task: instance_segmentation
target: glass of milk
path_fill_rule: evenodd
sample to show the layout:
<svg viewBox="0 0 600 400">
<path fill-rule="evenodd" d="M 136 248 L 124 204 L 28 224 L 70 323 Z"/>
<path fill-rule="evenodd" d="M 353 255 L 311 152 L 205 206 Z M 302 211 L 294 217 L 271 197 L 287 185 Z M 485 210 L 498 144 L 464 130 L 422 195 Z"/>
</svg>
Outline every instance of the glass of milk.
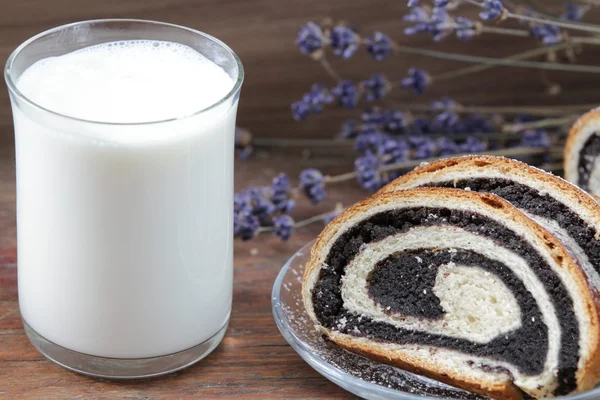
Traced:
<svg viewBox="0 0 600 400">
<path fill-rule="evenodd" d="M 221 341 L 228 325 L 232 299 L 232 234 L 234 127 L 243 71 L 241 61 L 227 45 L 215 38 L 195 30 L 160 22 L 115 19 L 80 22 L 48 30 L 26 41 L 9 57 L 5 71 L 14 117 L 16 156 L 19 302 L 25 329 L 33 345 L 45 356 L 68 369 L 91 375 L 110 378 L 136 378 L 160 375 L 186 367 L 208 355 Z"/>
</svg>

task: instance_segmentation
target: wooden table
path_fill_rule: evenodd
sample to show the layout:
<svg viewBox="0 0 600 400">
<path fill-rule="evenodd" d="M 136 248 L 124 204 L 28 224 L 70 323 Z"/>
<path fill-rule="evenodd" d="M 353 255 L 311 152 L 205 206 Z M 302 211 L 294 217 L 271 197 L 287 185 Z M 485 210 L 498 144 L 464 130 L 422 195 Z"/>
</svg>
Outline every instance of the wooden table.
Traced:
<svg viewBox="0 0 600 400">
<path fill-rule="evenodd" d="M 236 241 L 233 311 L 228 331 L 221 345 L 203 361 L 185 370 L 161 378 L 132 382 L 112 382 L 91 378 L 70 372 L 45 359 L 29 342 L 24 332 L 17 302 L 17 275 L 15 215 L 14 155 L 11 148 L 0 148 L 0 399 L 189 399 L 198 397 L 251 398 L 351 398 L 350 394 L 331 383 L 314 371 L 295 353 L 278 332 L 271 313 L 271 288 L 278 271 L 288 257 L 317 234 L 323 225 L 318 224 L 299 230 L 286 244 L 267 234 L 248 242 Z M 269 183 L 272 176 L 283 169 L 295 178 L 301 169 L 310 166 L 342 171 L 351 166 L 339 160 L 307 160 L 291 155 L 260 155 L 236 166 L 236 187 L 239 189 L 253 185 Z M 353 184 L 331 191 L 326 204 L 316 207 L 301 203 L 293 216 L 299 219 L 331 209 L 337 200 L 348 204 L 366 195 Z"/>
</svg>

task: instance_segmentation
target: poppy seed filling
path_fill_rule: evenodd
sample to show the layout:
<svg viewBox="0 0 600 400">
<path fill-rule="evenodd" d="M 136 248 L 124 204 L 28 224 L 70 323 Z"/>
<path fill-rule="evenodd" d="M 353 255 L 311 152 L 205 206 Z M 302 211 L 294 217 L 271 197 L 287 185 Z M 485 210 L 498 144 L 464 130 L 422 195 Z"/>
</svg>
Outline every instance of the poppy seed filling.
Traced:
<svg viewBox="0 0 600 400">
<path fill-rule="evenodd" d="M 430 183 L 422 187 L 468 188 L 472 191 L 492 193 L 506 200 L 518 208 L 526 211 L 534 215 L 556 221 L 583 250 L 591 263 L 599 273 L 600 271 L 600 240 L 596 240 L 597 230 L 591 227 L 566 205 L 548 195 L 541 195 L 539 191 L 530 187 L 507 179 L 493 178 L 476 178 Z M 598 144 L 598 154 L 600 154 L 600 138 Z"/>
<path fill-rule="evenodd" d="M 578 170 L 577 185 L 584 190 L 589 190 L 589 183 L 595 161 L 600 153 L 600 136 L 596 133 L 589 137 L 583 146 L 579 155 Z"/>
</svg>

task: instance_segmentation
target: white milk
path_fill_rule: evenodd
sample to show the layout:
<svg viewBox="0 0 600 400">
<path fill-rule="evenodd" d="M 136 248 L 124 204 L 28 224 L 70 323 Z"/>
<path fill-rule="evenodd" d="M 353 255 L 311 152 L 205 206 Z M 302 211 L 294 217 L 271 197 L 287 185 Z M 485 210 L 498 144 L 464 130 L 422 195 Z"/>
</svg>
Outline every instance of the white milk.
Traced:
<svg viewBox="0 0 600 400">
<path fill-rule="evenodd" d="M 18 273 L 20 306 L 23 317 L 34 330 L 55 344 L 89 355 L 120 358 L 154 357 L 184 350 L 208 340 L 227 323 L 231 308 L 232 260 L 233 133 L 238 98 L 230 98 L 211 109 L 188 118 L 168 122 L 132 125 L 102 124 L 75 120 L 30 107 L 14 108 L 17 173 Z M 26 97 L 46 109 L 81 120 L 123 123 L 158 121 L 191 115 L 222 100 L 233 88 L 234 82 L 220 67 L 188 47 L 167 42 L 135 41 L 106 44 L 39 61 L 24 72 L 16 86 Z"/>
</svg>

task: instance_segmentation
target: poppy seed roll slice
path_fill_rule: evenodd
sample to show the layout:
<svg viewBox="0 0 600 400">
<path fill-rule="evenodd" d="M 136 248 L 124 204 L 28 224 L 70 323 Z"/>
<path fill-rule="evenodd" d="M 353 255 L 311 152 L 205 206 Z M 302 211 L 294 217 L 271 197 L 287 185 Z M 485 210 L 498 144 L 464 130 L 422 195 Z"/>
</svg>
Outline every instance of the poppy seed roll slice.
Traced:
<svg viewBox="0 0 600 400">
<path fill-rule="evenodd" d="M 308 313 L 319 329 L 334 342 L 347 349 L 497 399 L 541 398 L 589 389 L 597 382 L 600 368 L 597 296 L 576 261 L 555 237 L 507 202 L 494 195 L 442 188 L 421 188 L 376 195 L 347 209 L 325 228 L 315 244 L 303 278 L 303 299 Z"/>
</svg>

